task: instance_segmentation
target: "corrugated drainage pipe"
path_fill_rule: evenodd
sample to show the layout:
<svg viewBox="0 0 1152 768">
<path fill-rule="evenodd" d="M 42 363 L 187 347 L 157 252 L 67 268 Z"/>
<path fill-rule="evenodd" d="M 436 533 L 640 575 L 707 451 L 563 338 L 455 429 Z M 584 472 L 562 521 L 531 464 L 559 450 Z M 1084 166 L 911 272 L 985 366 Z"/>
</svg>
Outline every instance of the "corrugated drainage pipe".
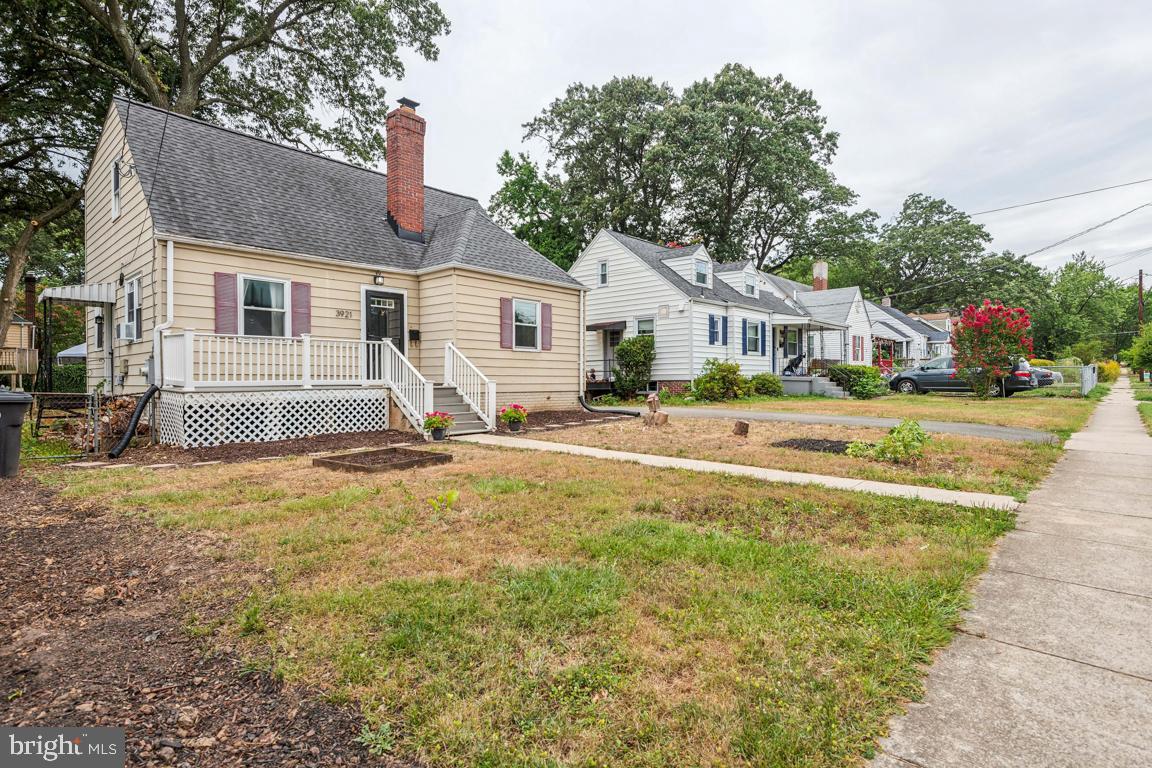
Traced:
<svg viewBox="0 0 1152 768">
<path fill-rule="evenodd" d="M 591 406 L 581 393 L 578 397 L 580 405 L 589 412 L 611 414 L 625 415 L 635 417 L 642 415 L 637 411 L 626 409 L 597 407 Z"/>
<path fill-rule="evenodd" d="M 150 400 L 160 389 L 157 385 L 152 385 L 139 399 L 137 406 L 132 415 L 126 431 L 119 443 L 109 452 L 108 456 L 113 459 L 119 458 L 128 447 L 135 434 L 138 424 L 145 407 Z"/>
</svg>

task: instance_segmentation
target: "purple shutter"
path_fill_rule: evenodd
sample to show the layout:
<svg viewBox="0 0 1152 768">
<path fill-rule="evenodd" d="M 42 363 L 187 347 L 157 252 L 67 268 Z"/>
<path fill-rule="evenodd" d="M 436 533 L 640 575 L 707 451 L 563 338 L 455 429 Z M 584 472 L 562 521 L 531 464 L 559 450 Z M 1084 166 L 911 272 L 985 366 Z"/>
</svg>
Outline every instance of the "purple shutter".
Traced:
<svg viewBox="0 0 1152 768">
<path fill-rule="evenodd" d="M 552 305 L 549 303 L 541 303 L 541 349 L 547 351 L 552 349 Z"/>
<path fill-rule="evenodd" d="M 291 286 L 291 312 L 292 332 L 293 336 L 300 336 L 306 334 L 311 334 L 311 284 L 292 281 Z"/>
<path fill-rule="evenodd" d="M 513 349 L 513 314 L 512 299 L 503 297 L 500 300 L 500 347 L 506 349 Z"/>
<path fill-rule="evenodd" d="M 238 282 L 237 275 L 233 273 L 217 272 L 214 274 L 215 288 L 215 300 L 214 304 L 215 318 L 215 333 L 233 335 L 237 333 L 238 311 L 237 298 Z"/>
</svg>

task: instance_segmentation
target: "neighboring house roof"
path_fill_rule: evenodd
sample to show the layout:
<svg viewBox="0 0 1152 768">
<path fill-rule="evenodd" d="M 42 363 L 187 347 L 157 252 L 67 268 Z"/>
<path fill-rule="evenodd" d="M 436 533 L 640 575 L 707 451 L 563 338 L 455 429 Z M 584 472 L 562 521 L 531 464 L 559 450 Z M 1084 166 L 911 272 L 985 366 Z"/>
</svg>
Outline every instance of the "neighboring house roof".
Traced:
<svg viewBox="0 0 1152 768">
<path fill-rule="evenodd" d="M 840 324 L 847 324 L 848 318 L 855 301 L 855 297 L 859 295 L 859 288 L 855 287 L 841 288 L 816 291 L 812 290 L 798 295 L 798 301 L 814 317 Z"/>
<path fill-rule="evenodd" d="M 661 246 L 655 243 L 610 230 L 605 230 L 618 242 L 638 257 L 682 294 L 689 297 L 755 308 L 768 312 L 793 316 L 805 315 L 775 296 L 760 291 L 758 297 L 749 296 L 738 291 L 720 279 L 713 279 L 711 288 L 699 285 L 686 279 L 665 263 L 666 259 L 692 255 L 702 247 L 698 245 L 676 248 Z"/>
<path fill-rule="evenodd" d="M 63 363 L 68 360 L 86 360 L 86 343 L 83 342 L 56 353 L 56 362 Z"/>
<path fill-rule="evenodd" d="M 893 307 L 881 305 L 873 305 L 870 302 L 870 306 L 876 306 L 879 310 L 900 321 L 908 327 L 923 335 L 933 341 L 946 341 L 950 338 L 948 333 L 933 326 L 916 317 L 911 316 Z"/>
<path fill-rule="evenodd" d="M 770 281 L 783 293 L 790 296 L 798 292 L 813 292 L 812 286 L 807 284 L 777 275 L 768 273 L 763 273 L 764 277 Z"/>
<path fill-rule="evenodd" d="M 582 287 L 562 269 L 491 221 L 477 199 L 425 186 L 425 244 L 400 239 L 387 221 L 386 174 L 290 147 L 117 97 L 113 103 L 127 134 L 127 140 L 158 234 L 363 264 L 376 268 L 412 271 L 453 263 L 546 282 Z"/>
<path fill-rule="evenodd" d="M 891 325 L 882 321 L 875 321 L 873 334 L 894 340 L 911 340 L 911 337 Z M 881 332 L 877 333 L 875 326 L 880 326 Z"/>
<path fill-rule="evenodd" d="M 20 315 L 18 314 L 13 314 L 11 320 L 11 324 L 30 325 L 31 323 Z"/>
</svg>

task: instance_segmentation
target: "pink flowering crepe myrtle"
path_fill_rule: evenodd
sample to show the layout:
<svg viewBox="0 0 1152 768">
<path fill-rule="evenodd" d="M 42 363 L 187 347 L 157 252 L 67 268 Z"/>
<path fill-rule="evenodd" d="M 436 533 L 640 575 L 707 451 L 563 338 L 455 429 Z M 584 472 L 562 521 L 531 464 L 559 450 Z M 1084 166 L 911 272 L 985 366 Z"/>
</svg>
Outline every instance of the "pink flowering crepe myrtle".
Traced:
<svg viewBox="0 0 1152 768">
<path fill-rule="evenodd" d="M 1030 334 L 1031 320 L 1024 308 L 1009 308 L 1002 304 L 985 299 L 981 305 L 969 305 L 962 311 L 959 323 L 953 333 L 951 343 L 956 372 L 969 378 L 980 393 L 987 392 L 994 381 L 1010 376 L 1015 365 L 1021 358 L 1030 357 L 1033 350 L 1033 340 Z"/>
</svg>

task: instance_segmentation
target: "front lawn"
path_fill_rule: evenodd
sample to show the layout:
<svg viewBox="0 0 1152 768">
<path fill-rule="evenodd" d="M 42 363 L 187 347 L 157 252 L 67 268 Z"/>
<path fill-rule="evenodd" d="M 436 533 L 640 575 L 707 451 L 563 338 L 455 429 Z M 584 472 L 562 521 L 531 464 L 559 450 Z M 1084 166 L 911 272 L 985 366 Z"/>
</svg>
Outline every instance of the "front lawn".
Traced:
<svg viewBox="0 0 1152 768">
<path fill-rule="evenodd" d="M 1031 428 L 1054 432 L 1065 437 L 1084 425 L 1099 399 L 1108 389 L 1102 385 L 1091 397 L 1047 397 L 1043 393 L 982 400 L 970 395 L 948 394 L 902 395 L 894 394 L 871 400 L 839 399 L 816 397 L 795 398 L 791 397 L 754 398 L 726 403 L 710 403 L 699 407 L 719 407 L 769 411 L 850 415 L 993 424 L 1005 426 Z"/>
<path fill-rule="evenodd" d="M 267 588 L 244 601 L 230 627 L 215 630 L 218 643 L 244 648 L 254 668 L 268 668 L 289 682 L 316 685 L 333 700 L 356 703 L 369 721 L 361 738 L 381 753 L 418 759 L 430 766 L 556 766 L 847 765 L 872 754 L 889 718 L 907 698 L 916 697 L 933 650 L 948 642 L 993 540 L 1013 525 L 1010 513 L 612 463 L 578 457 L 453 445 L 454 463 L 399 474 L 349 475 L 313 468 L 306 458 L 175 470 L 55 471 L 47 477 L 75 501 L 148 517 L 180 537 L 183 529 L 212 529 L 242 545 L 221 548 L 220 558 L 235 550 L 273 575 Z"/>
<path fill-rule="evenodd" d="M 888 430 L 778 422 L 752 422 L 748 439 L 734 438 L 729 420 L 675 418 L 660 428 L 646 428 L 638 421 L 618 421 L 548 433 L 533 433 L 535 439 L 651 454 L 694 458 L 785 470 L 950 489 L 1010 495 L 1021 500 L 1041 481 L 1061 454 L 1061 447 L 1049 444 L 1021 443 L 946 434 L 932 434 L 923 458 L 909 464 L 897 464 L 839 454 L 811 452 L 771 445 L 782 440 L 803 439 L 877 442 Z"/>
<path fill-rule="evenodd" d="M 1134 398 L 1138 401 L 1137 405 L 1141 417 L 1148 430 L 1150 435 L 1152 435 L 1152 384 L 1133 380 L 1131 385 Z"/>
</svg>

